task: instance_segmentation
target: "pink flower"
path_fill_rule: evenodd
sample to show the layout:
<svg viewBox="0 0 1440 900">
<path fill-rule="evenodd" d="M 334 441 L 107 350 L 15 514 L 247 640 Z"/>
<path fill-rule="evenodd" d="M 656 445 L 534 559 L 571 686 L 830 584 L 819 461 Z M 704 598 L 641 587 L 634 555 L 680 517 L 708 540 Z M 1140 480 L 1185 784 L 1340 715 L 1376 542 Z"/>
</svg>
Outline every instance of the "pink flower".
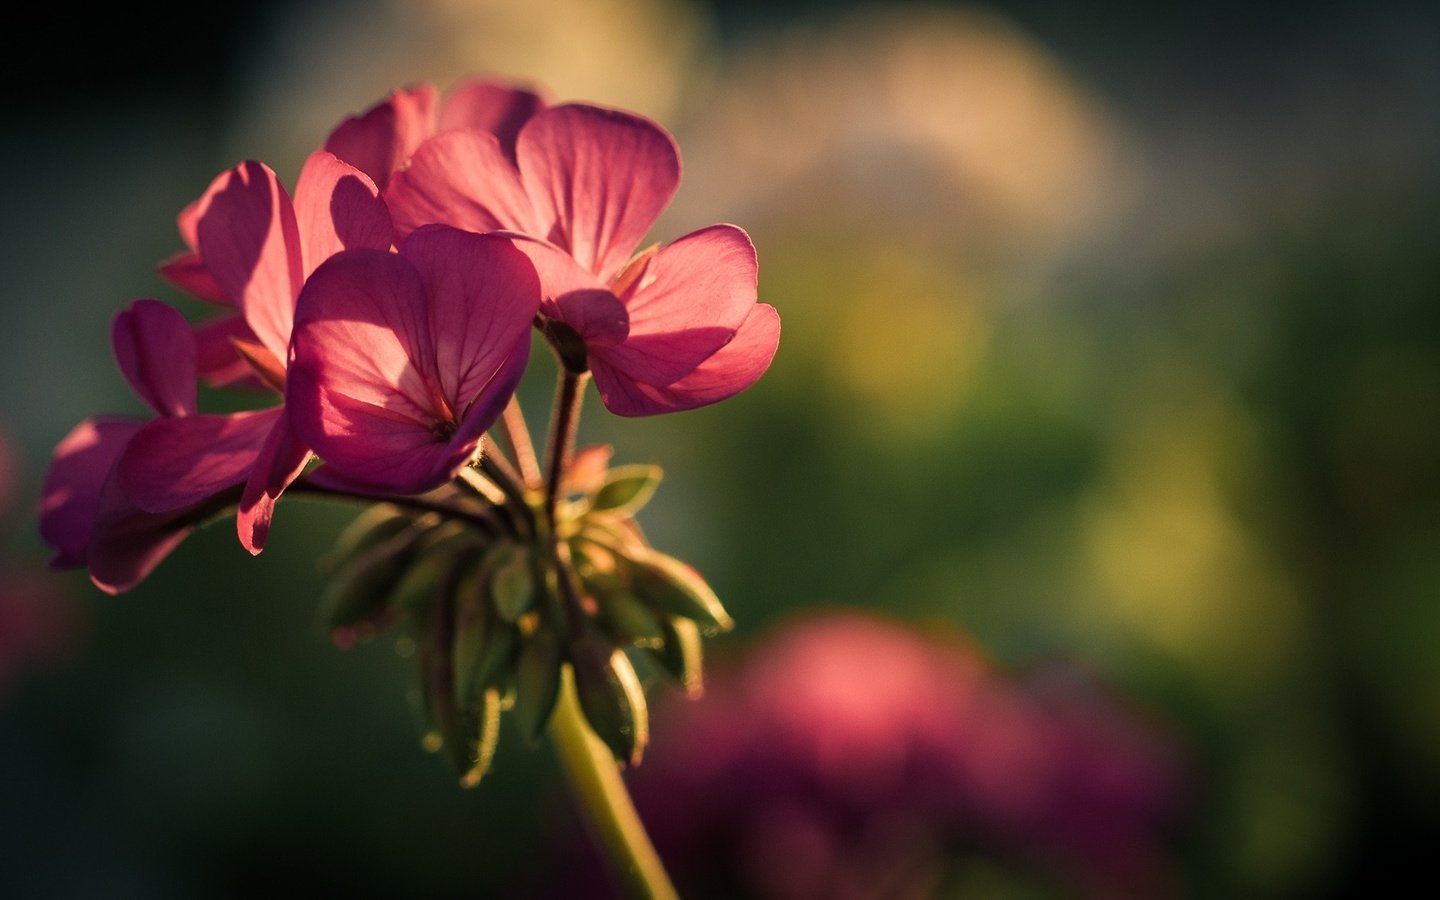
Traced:
<svg viewBox="0 0 1440 900">
<path fill-rule="evenodd" d="M 974 648 L 950 636 L 922 635 L 873 616 L 846 611 L 796 620 L 755 645 L 742 664 L 712 668 L 704 698 L 663 700 L 648 760 L 627 777 L 641 816 L 684 896 L 915 898 L 936 896 L 953 861 L 987 859 L 1083 897 L 1168 897 L 1175 873 L 1166 838 L 1183 804 L 1183 764 L 1173 737 L 1071 669 L 1049 669 L 1044 678 L 1017 679 L 992 667 Z M 600 894 L 587 870 L 566 866 L 557 896 L 590 897 Z"/>
<path fill-rule="evenodd" d="M 441 130 L 466 129 L 494 134 L 504 152 L 513 160 L 516 137 L 522 125 L 548 103 L 541 94 L 525 88 L 487 79 L 471 79 L 454 87 L 441 103 L 437 89 L 428 83 L 393 91 L 386 100 L 341 123 L 327 138 L 324 149 L 369 175 L 383 192 L 392 174 L 403 167 L 424 140 Z"/>
<path fill-rule="evenodd" d="M 504 237 L 471 234 L 440 225 L 417 230 L 401 243 L 398 254 L 369 250 L 347 250 L 320 266 L 306 283 L 295 317 L 294 353 L 285 394 L 295 432 L 343 480 L 387 492 L 420 494 L 453 478 L 473 457 L 483 435 L 509 401 L 528 360 L 530 326 L 539 304 L 539 284 L 531 262 Z"/>
<path fill-rule="evenodd" d="M 150 421 L 125 417 L 95 417 L 81 422 L 58 444 L 42 489 L 40 535 L 56 550 L 51 564 L 58 567 L 87 565 L 95 584 L 111 594 L 129 589 L 145 577 L 188 533 L 195 524 L 236 501 L 255 467 L 268 435 L 282 416 L 279 409 L 229 415 L 197 414 L 195 348 L 190 328 L 178 313 L 156 300 L 139 300 L 116 317 L 111 335 L 115 356 L 124 376 L 157 417 Z"/>
<path fill-rule="evenodd" d="M 650 120 L 623 112 L 575 104 L 542 109 L 530 116 L 518 130 L 513 151 L 495 134 L 473 129 L 441 131 L 418 145 L 407 166 L 393 175 L 385 192 L 399 235 L 436 221 L 475 232 L 506 230 L 531 238 L 517 243 L 534 261 L 544 287 L 541 309 L 550 336 L 572 367 L 589 366 L 604 404 L 616 414 L 638 416 L 691 408 L 719 401 L 751 385 L 768 368 L 779 339 L 779 318 L 773 307 L 758 303 L 755 250 L 743 230 L 729 225 L 709 226 L 666 245 L 635 254 L 640 242 L 673 196 L 681 175 L 678 151 L 671 136 Z M 583 353 L 573 352 L 578 337 Z"/>
<path fill-rule="evenodd" d="M 323 260 L 346 248 L 388 249 L 393 239 L 390 218 L 370 177 L 323 150 L 310 156 L 300 174 L 293 203 L 273 171 L 259 162 L 245 162 L 219 175 L 201 197 L 180 214 L 179 226 L 190 251 L 162 266 L 162 275 L 203 298 L 220 299 L 236 308 L 236 314 L 216 318 L 196 331 L 200 371 L 212 383 L 230 383 L 249 376 L 283 394 L 294 308 L 305 279 Z M 237 528 L 242 544 L 253 553 L 259 553 L 267 537 L 276 499 L 309 461 L 309 450 L 292 438 L 287 417 L 273 410 L 261 454 L 238 505 Z M 161 480 L 189 466 L 179 455 L 184 444 L 157 426 L 141 443 L 158 456 L 144 465 Z M 168 508 L 184 490 L 157 483 L 142 486 L 140 495 Z M 126 467 L 132 481 L 141 481 L 138 464 Z M 235 437 L 216 433 L 215 441 Z"/>
</svg>

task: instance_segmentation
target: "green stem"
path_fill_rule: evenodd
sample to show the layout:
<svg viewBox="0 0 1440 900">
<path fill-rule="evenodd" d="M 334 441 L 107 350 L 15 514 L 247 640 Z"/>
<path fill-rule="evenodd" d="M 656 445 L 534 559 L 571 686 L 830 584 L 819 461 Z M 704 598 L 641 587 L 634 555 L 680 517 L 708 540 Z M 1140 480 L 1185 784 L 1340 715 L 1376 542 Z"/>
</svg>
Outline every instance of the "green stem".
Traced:
<svg viewBox="0 0 1440 900">
<path fill-rule="evenodd" d="M 542 477 L 537 456 L 517 397 L 512 397 L 502 415 L 502 425 L 526 487 L 540 487 Z"/>
<path fill-rule="evenodd" d="M 579 706 L 571 672 L 567 666 L 563 671 L 559 699 L 549 728 L 563 769 L 588 825 L 621 879 L 626 896 L 640 900 L 678 900 L 678 896 L 640 821 L 611 752 L 589 727 Z"/>
</svg>

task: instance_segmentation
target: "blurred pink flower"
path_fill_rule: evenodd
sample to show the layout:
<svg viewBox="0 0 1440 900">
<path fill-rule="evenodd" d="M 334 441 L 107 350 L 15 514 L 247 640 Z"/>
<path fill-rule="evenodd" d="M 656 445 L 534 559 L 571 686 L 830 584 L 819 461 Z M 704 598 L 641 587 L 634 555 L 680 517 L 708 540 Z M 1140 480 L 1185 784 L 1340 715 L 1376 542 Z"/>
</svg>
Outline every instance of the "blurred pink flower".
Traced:
<svg viewBox="0 0 1440 900">
<path fill-rule="evenodd" d="M 285 393 L 293 425 L 305 445 L 314 448 L 334 473 L 347 481 L 396 493 L 421 493 L 449 481 L 472 459 L 482 437 L 510 399 L 528 361 L 530 326 L 539 304 L 539 284 L 529 260 L 504 237 L 470 233 L 434 225 L 411 233 L 394 253 L 371 250 L 345 251 L 318 268 L 305 285 L 296 313 L 293 360 Z"/>
<path fill-rule="evenodd" d="M 78 636 L 81 624 L 80 615 L 71 598 L 56 580 L 46 576 L 40 567 L 6 553 L 0 560 L 0 696 L 21 672 L 61 660 L 69 654 Z M 9 440 L 0 432 L 0 523 L 9 524 L 16 492 L 17 464 Z"/>
<path fill-rule="evenodd" d="M 896 624 L 853 612 L 797 621 L 757 646 L 740 668 L 716 668 L 703 700 L 665 702 L 647 761 L 629 776 L 638 809 L 683 893 L 697 897 L 816 898 L 926 898 L 938 895 L 956 863 L 980 858 L 1039 883 L 1050 882 L 1087 897 L 1167 897 L 1174 888 L 1164 838 L 1179 809 L 1182 780 L 1178 751 L 1164 733 L 1072 673 L 1052 672 L 1035 684 L 1005 678 L 961 640 L 922 637 Z"/>
<path fill-rule="evenodd" d="M 544 289 L 541 312 L 558 347 L 578 338 L 604 404 L 616 414 L 636 416 L 686 409 L 717 402 L 753 384 L 768 367 L 778 344 L 779 319 L 773 307 L 757 302 L 757 271 L 754 247 L 741 229 L 728 225 L 711 226 L 637 254 L 635 250 L 673 196 L 680 178 L 679 154 L 672 137 L 653 121 L 632 114 L 579 103 L 536 110 L 518 129 L 513 147 L 491 130 L 459 128 L 441 131 L 417 146 L 406 167 L 395 172 L 384 192 L 400 235 L 433 222 L 477 232 L 508 231 L 530 238 L 517 243 L 534 261 Z"/>
</svg>

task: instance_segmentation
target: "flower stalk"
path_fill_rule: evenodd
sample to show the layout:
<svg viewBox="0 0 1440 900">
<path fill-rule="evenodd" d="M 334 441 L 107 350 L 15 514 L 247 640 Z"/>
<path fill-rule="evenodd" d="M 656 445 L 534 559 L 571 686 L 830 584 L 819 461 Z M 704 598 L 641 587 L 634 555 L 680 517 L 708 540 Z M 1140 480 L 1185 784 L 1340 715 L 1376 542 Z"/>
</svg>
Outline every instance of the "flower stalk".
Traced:
<svg viewBox="0 0 1440 900">
<path fill-rule="evenodd" d="M 676 900 L 678 896 L 638 816 L 611 752 L 589 727 L 580 708 L 571 671 L 567 668 L 563 674 L 559 699 L 550 726 L 550 731 L 562 769 L 591 832 L 611 862 L 627 896 L 639 900 Z"/>
</svg>

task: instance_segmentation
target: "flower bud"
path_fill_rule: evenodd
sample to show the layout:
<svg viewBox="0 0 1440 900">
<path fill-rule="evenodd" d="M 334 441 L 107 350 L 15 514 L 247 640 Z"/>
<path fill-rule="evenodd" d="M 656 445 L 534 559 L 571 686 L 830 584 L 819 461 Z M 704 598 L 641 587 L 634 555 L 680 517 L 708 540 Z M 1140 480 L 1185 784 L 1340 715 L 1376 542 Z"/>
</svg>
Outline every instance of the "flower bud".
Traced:
<svg viewBox="0 0 1440 900">
<path fill-rule="evenodd" d="M 613 647 L 603 636 L 591 631 L 574 641 L 570 648 L 577 694 L 583 712 L 592 729 L 611 751 L 619 763 L 632 766 L 639 763 L 648 740 L 648 709 L 643 688 L 629 659 L 622 650 Z"/>
<path fill-rule="evenodd" d="M 561 650 L 558 640 L 551 630 L 542 627 L 526 637 L 523 641 L 516 667 L 516 699 L 514 711 L 520 727 L 527 740 L 536 741 L 543 735 L 553 712 L 558 696 L 560 685 Z"/>
<path fill-rule="evenodd" d="M 702 640 L 698 626 L 690 619 L 672 617 L 662 620 L 663 642 L 658 649 L 652 649 L 652 655 L 660 664 L 664 671 L 675 679 L 690 698 L 698 698 L 703 692 L 702 661 L 703 657 Z"/>
<path fill-rule="evenodd" d="M 634 591 L 640 600 L 660 612 L 693 620 L 709 631 L 729 631 L 734 623 L 715 594 L 695 569 L 672 557 L 653 551 L 630 558 Z"/>
<path fill-rule="evenodd" d="M 371 637 L 394 617 L 393 594 L 424 537 L 439 522 L 434 517 L 425 516 L 415 520 L 386 518 L 382 521 L 366 523 L 360 534 L 346 533 L 341 540 L 347 554 L 322 593 L 319 618 L 323 626 L 337 645 L 345 649 Z"/>
</svg>

